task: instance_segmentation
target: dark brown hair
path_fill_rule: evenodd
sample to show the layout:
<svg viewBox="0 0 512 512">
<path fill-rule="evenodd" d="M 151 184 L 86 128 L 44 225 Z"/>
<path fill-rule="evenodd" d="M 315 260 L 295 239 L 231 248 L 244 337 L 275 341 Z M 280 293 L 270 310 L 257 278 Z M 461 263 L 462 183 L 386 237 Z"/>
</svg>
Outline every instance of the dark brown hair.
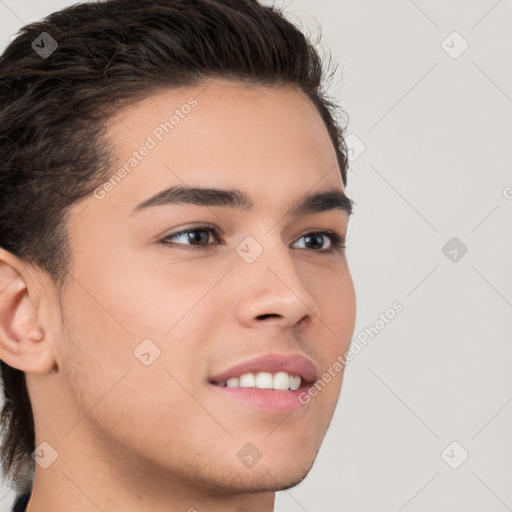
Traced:
<svg viewBox="0 0 512 512">
<path fill-rule="evenodd" d="M 347 181 L 347 155 L 344 131 L 335 117 L 345 114 L 336 103 L 325 95 L 325 83 L 335 75 L 336 67 L 326 70 L 313 42 L 288 20 L 279 8 L 262 6 L 255 0 L 109 0 L 78 4 L 52 14 L 41 21 L 24 26 L 0 57 L 0 247 L 48 273 L 59 292 L 65 282 L 71 258 L 65 227 L 69 208 L 104 183 L 112 172 L 113 154 L 104 136 L 107 121 L 123 106 L 164 88 L 194 86 L 209 78 L 229 79 L 252 85 L 300 88 L 313 103 L 324 121 L 335 149 L 343 183 Z M 34 464 L 31 454 L 35 448 L 34 421 L 23 372 L 1 362 L 4 399 L 1 421 L 3 440 L 0 454 L 3 473 L 17 491 L 27 489 L 32 484 Z M 52 50 L 51 41 L 45 31 L 58 45 L 52 53 L 41 55 L 36 49 Z"/>
</svg>

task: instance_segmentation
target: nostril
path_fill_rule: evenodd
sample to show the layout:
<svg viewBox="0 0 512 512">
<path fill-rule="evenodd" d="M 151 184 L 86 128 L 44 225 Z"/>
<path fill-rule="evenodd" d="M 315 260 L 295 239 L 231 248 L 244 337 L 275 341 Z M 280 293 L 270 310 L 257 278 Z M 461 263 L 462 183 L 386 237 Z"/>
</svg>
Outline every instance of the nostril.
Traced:
<svg viewBox="0 0 512 512">
<path fill-rule="evenodd" d="M 276 314 L 263 314 L 265 315 L 261 315 L 256 318 L 261 319 L 265 319 L 269 317 L 277 317 L 280 315 Z"/>
</svg>

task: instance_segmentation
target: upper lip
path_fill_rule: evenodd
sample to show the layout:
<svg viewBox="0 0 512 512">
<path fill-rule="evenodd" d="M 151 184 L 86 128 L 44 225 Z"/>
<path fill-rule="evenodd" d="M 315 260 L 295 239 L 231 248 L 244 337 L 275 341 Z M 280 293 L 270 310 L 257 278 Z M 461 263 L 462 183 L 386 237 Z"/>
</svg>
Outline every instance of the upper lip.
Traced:
<svg viewBox="0 0 512 512">
<path fill-rule="evenodd" d="M 280 371 L 284 371 L 294 375 L 299 375 L 303 382 L 310 383 L 316 381 L 316 371 L 315 367 L 311 361 L 305 357 L 297 353 L 281 354 L 271 353 L 258 356 L 235 364 L 211 378 L 211 382 L 216 384 L 221 383 L 232 377 L 237 377 L 246 373 L 253 372 L 268 372 L 272 373 Z"/>
</svg>

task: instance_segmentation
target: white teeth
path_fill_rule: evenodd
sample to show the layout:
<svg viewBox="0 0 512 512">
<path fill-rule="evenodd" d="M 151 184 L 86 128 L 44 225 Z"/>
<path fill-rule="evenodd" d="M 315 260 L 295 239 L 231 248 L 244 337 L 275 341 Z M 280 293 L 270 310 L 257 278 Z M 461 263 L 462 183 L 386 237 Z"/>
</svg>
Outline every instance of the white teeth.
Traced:
<svg viewBox="0 0 512 512">
<path fill-rule="evenodd" d="M 290 377 L 290 389 L 292 390 L 296 390 L 300 388 L 301 382 L 301 377 L 297 375 L 293 375 L 291 376 Z"/>
<path fill-rule="evenodd" d="M 290 387 L 290 382 L 291 378 L 289 374 L 286 372 L 279 372 L 274 375 L 273 380 L 273 389 L 284 390 L 288 390 Z"/>
<path fill-rule="evenodd" d="M 301 382 L 301 377 L 298 375 L 292 375 L 283 371 L 273 374 L 269 372 L 260 372 L 254 373 L 252 372 L 243 374 L 238 377 L 234 377 L 228 378 L 225 382 L 219 383 L 220 386 L 235 387 L 243 387 L 265 389 L 284 390 L 296 390 L 300 388 Z"/>
<path fill-rule="evenodd" d="M 227 378 L 226 385 L 228 387 L 239 387 L 239 380 L 237 377 Z"/>
<path fill-rule="evenodd" d="M 255 375 L 252 373 L 247 373 L 242 375 L 241 375 L 239 379 L 239 386 L 242 387 L 255 387 L 256 383 Z"/>
<path fill-rule="evenodd" d="M 256 375 L 256 387 L 262 389 L 272 389 L 273 385 L 273 381 L 272 374 L 267 372 L 258 372 Z"/>
</svg>

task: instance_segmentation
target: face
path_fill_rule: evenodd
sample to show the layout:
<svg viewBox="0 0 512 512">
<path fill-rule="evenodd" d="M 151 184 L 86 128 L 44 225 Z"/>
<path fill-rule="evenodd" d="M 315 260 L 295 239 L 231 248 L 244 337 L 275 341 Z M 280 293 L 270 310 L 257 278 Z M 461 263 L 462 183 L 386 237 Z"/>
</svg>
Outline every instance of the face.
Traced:
<svg viewBox="0 0 512 512">
<path fill-rule="evenodd" d="M 355 322 L 355 295 L 344 249 L 336 247 L 330 232 L 346 238 L 348 214 L 331 201 L 326 206 L 293 213 L 292 208 L 302 197 L 331 190 L 344 194 L 335 152 L 321 117 L 304 94 L 294 89 L 249 88 L 229 82 L 211 82 L 199 87 L 160 92 L 118 113 L 108 133 L 118 159 L 117 176 L 72 209 L 68 227 L 73 259 L 62 303 L 62 332 L 56 345 L 60 397 L 48 405 L 60 419 L 50 427 L 66 436 L 60 449 L 92 445 L 113 460 L 121 455 L 178 481 L 220 485 L 219 489 L 246 491 L 278 490 L 295 485 L 308 474 L 330 422 L 340 392 L 342 373 L 335 375 L 307 404 L 299 403 L 298 394 L 323 375 L 348 348 Z M 240 190 L 252 205 L 224 204 L 227 195 L 182 193 L 178 202 L 170 202 L 171 194 L 147 201 L 170 187 Z M 257 386 L 273 386 L 296 387 L 299 379 L 287 375 L 303 375 L 299 391 L 254 388 L 249 375 L 241 379 L 250 387 L 232 387 L 241 374 L 254 373 Z M 35 416 L 46 417 L 35 399 Z"/>
</svg>

